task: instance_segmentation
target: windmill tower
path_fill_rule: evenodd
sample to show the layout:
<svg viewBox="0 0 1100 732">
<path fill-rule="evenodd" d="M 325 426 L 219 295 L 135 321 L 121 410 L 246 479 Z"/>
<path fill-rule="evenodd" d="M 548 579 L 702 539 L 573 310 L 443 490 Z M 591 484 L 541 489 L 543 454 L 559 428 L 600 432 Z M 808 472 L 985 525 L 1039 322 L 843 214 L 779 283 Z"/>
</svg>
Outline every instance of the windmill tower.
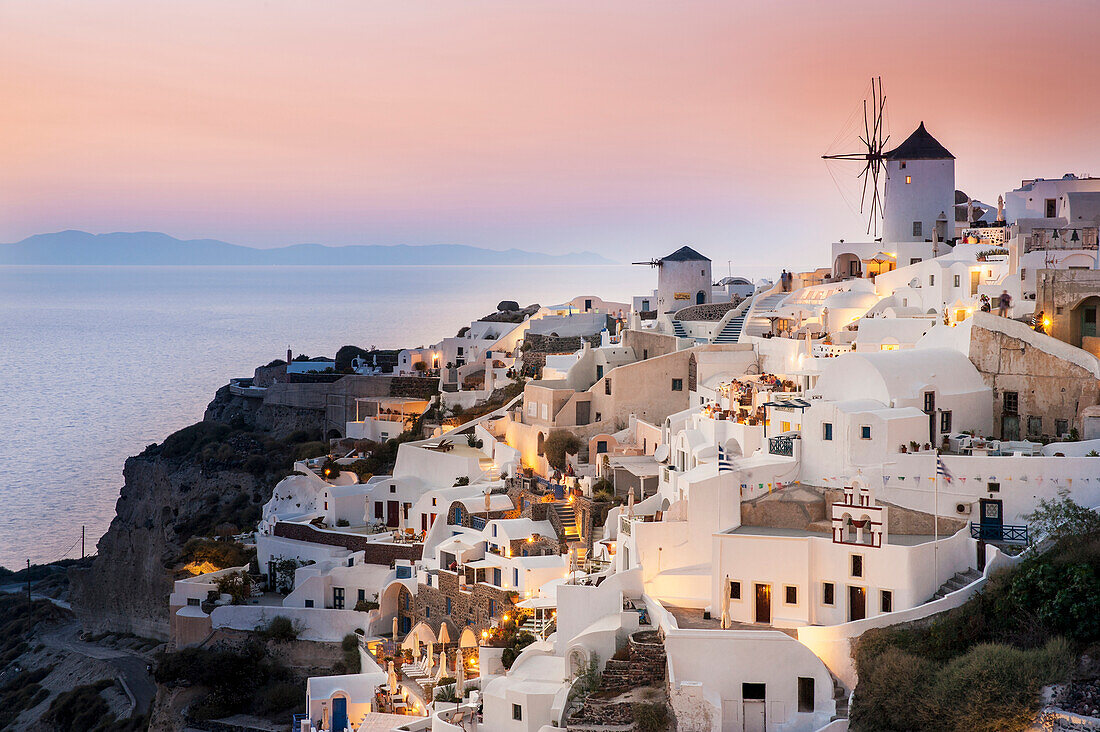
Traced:
<svg viewBox="0 0 1100 732">
<path fill-rule="evenodd" d="M 918 128 L 901 144 L 886 154 L 886 185 L 883 230 L 883 242 L 916 242 L 935 241 L 936 222 L 942 213 L 946 215 L 946 230 L 943 235 L 947 239 L 954 237 L 955 174 L 954 169 L 954 156 L 928 132 L 922 121 Z"/>
<path fill-rule="evenodd" d="M 634 263 L 658 268 L 657 313 L 673 313 L 682 308 L 692 305 L 709 303 L 711 298 L 711 260 L 688 246 L 684 246 L 674 252 L 660 259 Z"/>
</svg>

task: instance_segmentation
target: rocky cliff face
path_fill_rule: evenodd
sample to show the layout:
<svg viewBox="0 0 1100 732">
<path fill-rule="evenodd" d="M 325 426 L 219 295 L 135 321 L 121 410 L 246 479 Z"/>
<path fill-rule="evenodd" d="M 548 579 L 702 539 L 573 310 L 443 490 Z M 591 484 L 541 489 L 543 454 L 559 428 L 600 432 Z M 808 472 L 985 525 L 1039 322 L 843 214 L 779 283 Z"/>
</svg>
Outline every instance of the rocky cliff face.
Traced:
<svg viewBox="0 0 1100 732">
<path fill-rule="evenodd" d="M 168 638 L 168 598 L 171 591 L 174 567 L 185 542 L 194 535 L 209 533 L 216 525 L 233 524 L 244 530 L 250 517 L 259 515 L 259 507 L 270 498 L 272 486 L 290 466 L 297 440 L 305 439 L 303 431 L 315 433 L 320 429 L 323 415 L 317 411 L 284 406 L 265 406 L 260 399 L 234 397 L 223 387 L 208 407 L 202 422 L 184 429 L 125 462 L 125 482 L 116 505 L 116 516 L 98 545 L 98 556 L 90 569 L 71 570 L 72 606 L 85 630 L 127 632 L 154 638 Z"/>
</svg>

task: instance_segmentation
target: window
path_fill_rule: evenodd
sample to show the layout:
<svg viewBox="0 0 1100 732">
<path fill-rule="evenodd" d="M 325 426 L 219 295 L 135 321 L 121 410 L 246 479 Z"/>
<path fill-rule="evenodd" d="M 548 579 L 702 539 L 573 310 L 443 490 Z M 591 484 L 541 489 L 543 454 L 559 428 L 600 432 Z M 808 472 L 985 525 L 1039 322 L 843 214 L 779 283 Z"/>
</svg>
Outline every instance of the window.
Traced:
<svg viewBox="0 0 1100 732">
<path fill-rule="evenodd" d="M 1011 392 L 1007 391 L 1003 393 L 1003 405 L 1002 410 L 1004 414 L 1018 414 L 1018 392 Z"/>
<path fill-rule="evenodd" d="M 344 609 L 345 601 L 345 590 L 341 587 L 333 587 L 333 609 Z"/>
<path fill-rule="evenodd" d="M 930 273 L 929 278 L 929 286 L 934 286 L 935 282 L 935 275 Z"/>
<path fill-rule="evenodd" d="M 762 701 L 766 699 L 766 684 L 762 683 L 756 683 L 742 682 L 742 696 L 743 700 L 754 701 Z"/>
<path fill-rule="evenodd" d="M 832 431 L 833 425 L 830 423 L 822 423 L 823 431 L 823 440 L 830 441 L 833 439 Z"/>
<path fill-rule="evenodd" d="M 375 510 L 374 515 L 376 519 L 382 519 L 384 516 L 384 509 L 382 501 L 375 501 Z"/>
<path fill-rule="evenodd" d="M 452 611 L 452 599 L 448 596 L 445 600 L 445 611 L 447 615 L 451 615 Z"/>
<path fill-rule="evenodd" d="M 648 349 L 643 349 L 643 360 L 649 359 L 648 358 Z"/>
<path fill-rule="evenodd" d="M 922 261 L 922 258 L 916 257 L 911 257 L 910 260 L 909 264 L 911 265 L 916 264 Z"/>
<path fill-rule="evenodd" d="M 324 510 L 328 511 L 329 504 L 328 506 L 328 501 L 324 501 Z"/>
<path fill-rule="evenodd" d="M 314 601 L 311 599 L 306 599 L 304 602 L 304 607 L 307 608 L 313 608 L 314 606 Z"/>
<path fill-rule="evenodd" d="M 611 381 L 608 377 L 604 381 L 604 385 L 605 395 L 611 395 L 612 391 L 611 390 Z"/>
<path fill-rule="evenodd" d="M 1057 203 L 1056 199 L 1045 199 L 1045 217 L 1050 218 L 1054 218 L 1057 214 Z"/>
<path fill-rule="evenodd" d="M 512 703 L 512 719 L 518 721 L 522 721 L 522 709 L 521 705 Z"/>
<path fill-rule="evenodd" d="M 641 302 L 641 311 L 645 312 L 650 310 L 650 301 L 644 298 Z"/>
<path fill-rule="evenodd" d="M 545 420 L 549 420 L 548 404 L 544 403 L 540 405 L 541 419 Z"/>
<path fill-rule="evenodd" d="M 519 584 L 519 575 L 518 568 L 513 568 L 513 586 L 518 588 Z"/>
<path fill-rule="evenodd" d="M 741 599 L 741 583 L 738 581 L 731 581 L 730 586 L 730 599 L 739 600 Z"/>
<path fill-rule="evenodd" d="M 497 535 L 497 525 L 494 523 L 491 530 L 491 535 L 494 537 L 498 536 Z"/>
<path fill-rule="evenodd" d="M 947 434 L 951 432 L 952 415 L 951 411 L 942 411 L 940 419 L 940 433 Z"/>
<path fill-rule="evenodd" d="M 861 439 L 866 440 L 871 440 L 871 427 L 868 425 L 861 425 L 860 430 L 860 435 Z"/>
<path fill-rule="evenodd" d="M 803 713 L 812 713 L 814 710 L 814 679 L 811 677 L 798 677 L 798 712 Z"/>
<path fill-rule="evenodd" d="M 822 604 L 830 606 L 835 606 L 835 585 L 831 582 L 824 582 L 822 586 Z"/>
<path fill-rule="evenodd" d="M 854 554 L 851 557 L 851 577 L 863 577 L 863 559 L 862 555 Z"/>
<path fill-rule="evenodd" d="M 787 585 L 785 588 L 785 604 L 792 605 L 797 605 L 798 601 L 798 592 L 796 586 Z"/>
<path fill-rule="evenodd" d="M 1042 435 L 1042 416 L 1029 416 L 1027 426 L 1029 437 L 1037 437 Z"/>
<path fill-rule="evenodd" d="M 959 288 L 961 284 L 961 280 L 960 275 L 956 274 L 953 278 L 953 287 L 958 288 Z"/>
<path fill-rule="evenodd" d="M 347 560 L 347 566 L 349 567 L 353 567 L 354 565 L 354 558 L 350 556 Z"/>
<path fill-rule="evenodd" d="M 596 367 L 596 375 L 597 379 L 603 378 L 604 373 L 604 369 L 603 365 L 599 364 Z"/>
<path fill-rule="evenodd" d="M 188 606 L 200 606 L 200 598 L 188 598 L 187 603 Z"/>
<path fill-rule="evenodd" d="M 496 601 L 493 599 L 489 599 L 488 604 L 488 613 L 490 617 L 496 616 Z"/>
<path fill-rule="evenodd" d="M 882 590 L 880 594 L 880 602 L 881 612 L 888 613 L 893 611 L 892 602 L 892 591 L 888 590 Z"/>
<path fill-rule="evenodd" d="M 595 415 L 595 420 L 596 422 L 600 422 L 602 420 L 602 416 L 600 412 L 596 412 Z"/>
<path fill-rule="evenodd" d="M 357 596 L 357 602 L 365 602 L 365 589 L 358 589 Z"/>
<path fill-rule="evenodd" d="M 607 453 L 608 449 L 606 440 L 597 441 L 596 448 L 596 454 L 602 454 Z"/>
<path fill-rule="evenodd" d="M 987 482 L 987 491 L 991 493 L 998 493 L 1000 489 L 999 482 Z"/>
<path fill-rule="evenodd" d="M 673 378 L 671 381 L 671 391 L 683 391 L 683 379 Z"/>
<path fill-rule="evenodd" d="M 437 498 L 433 496 L 431 504 L 433 506 L 437 506 Z"/>
<path fill-rule="evenodd" d="M 425 618 L 430 618 L 430 614 L 431 610 L 430 606 L 425 606 L 424 610 L 425 612 Z"/>
<path fill-rule="evenodd" d="M 905 182 L 907 185 L 912 183 L 912 177 L 908 175 L 905 178 Z"/>
<path fill-rule="evenodd" d="M 410 595 L 406 594 L 403 597 L 403 608 L 407 611 L 410 607 Z"/>
<path fill-rule="evenodd" d="M 1068 434 L 1068 421 L 1063 419 L 1055 419 L 1055 435 L 1059 437 Z"/>
<path fill-rule="evenodd" d="M 903 170 L 906 169 L 907 165 L 906 161 L 900 161 L 899 164 L 899 169 Z"/>
<path fill-rule="evenodd" d="M 528 415 L 532 417 L 537 416 L 537 403 L 533 402 L 528 402 Z"/>
<path fill-rule="evenodd" d="M 924 408 L 923 410 L 927 415 L 933 412 L 935 408 L 935 392 L 924 392 Z"/>
<path fill-rule="evenodd" d="M 918 221 L 914 221 L 912 229 L 913 233 L 912 236 L 923 236 L 923 226 L 922 222 Z"/>
<path fill-rule="evenodd" d="M 396 493 L 396 485 L 394 484 L 390 484 L 389 488 L 389 492 L 392 494 Z"/>
</svg>

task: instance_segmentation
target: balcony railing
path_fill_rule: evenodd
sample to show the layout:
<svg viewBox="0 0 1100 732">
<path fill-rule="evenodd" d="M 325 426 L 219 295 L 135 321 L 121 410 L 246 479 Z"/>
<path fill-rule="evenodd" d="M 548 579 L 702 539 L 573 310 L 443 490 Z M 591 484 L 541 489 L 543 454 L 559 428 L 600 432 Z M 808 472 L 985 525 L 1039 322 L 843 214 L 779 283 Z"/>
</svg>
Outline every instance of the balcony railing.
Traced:
<svg viewBox="0 0 1100 732">
<path fill-rule="evenodd" d="M 778 455 L 789 457 L 793 457 L 793 438 L 785 435 L 769 438 L 769 454 Z"/>
<path fill-rule="evenodd" d="M 470 525 L 472 529 L 479 530 L 483 530 L 485 527 L 487 522 L 485 517 L 474 515 L 470 516 Z"/>
<path fill-rule="evenodd" d="M 997 543 L 1015 543 L 1030 544 L 1027 525 L 989 524 L 973 523 L 970 524 L 972 538 Z"/>
</svg>

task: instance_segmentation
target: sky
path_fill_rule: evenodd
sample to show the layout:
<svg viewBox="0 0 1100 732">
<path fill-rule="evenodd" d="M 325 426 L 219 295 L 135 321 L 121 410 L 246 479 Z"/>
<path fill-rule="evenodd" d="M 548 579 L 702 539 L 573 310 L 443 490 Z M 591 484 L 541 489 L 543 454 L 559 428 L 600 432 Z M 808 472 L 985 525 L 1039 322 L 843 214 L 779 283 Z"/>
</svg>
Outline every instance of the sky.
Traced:
<svg viewBox="0 0 1100 732">
<path fill-rule="evenodd" d="M 156 230 L 183 238 L 209 237 L 262 248 L 310 241 L 328 244 L 453 244 L 559 252 L 593 250 L 622 261 L 660 256 L 688 243 L 720 262 L 807 266 L 828 265 L 828 242 L 865 237 L 851 168 L 831 174 L 819 156 L 833 147 L 874 74 L 884 79 L 891 141 L 898 143 L 921 122 L 956 156 L 956 186 L 989 203 L 1027 178 L 1072 172 L 1099 174 L 1100 65 L 1095 61 L 1100 5 L 1090 0 L 1027 2 L 784 0 L 777 2 L 602 0 L 325 1 L 5 0 L 0 10 L 0 242 L 72 227 L 94 232 Z"/>
</svg>

